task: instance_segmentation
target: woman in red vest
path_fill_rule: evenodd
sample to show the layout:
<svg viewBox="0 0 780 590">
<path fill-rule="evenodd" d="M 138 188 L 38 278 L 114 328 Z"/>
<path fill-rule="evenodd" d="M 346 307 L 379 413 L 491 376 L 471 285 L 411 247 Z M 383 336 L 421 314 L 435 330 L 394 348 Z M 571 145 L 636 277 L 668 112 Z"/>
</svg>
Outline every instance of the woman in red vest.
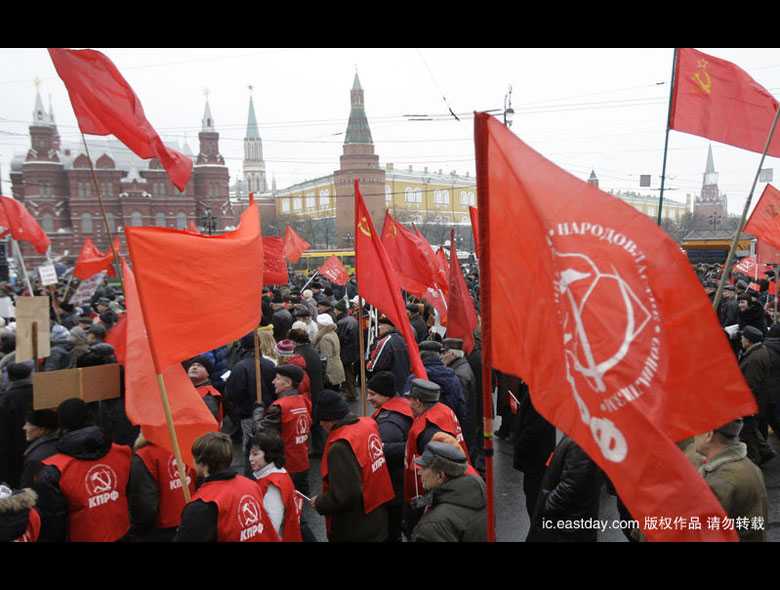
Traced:
<svg viewBox="0 0 780 590">
<path fill-rule="evenodd" d="M 53 541 L 94 541 L 111 542 L 124 539 L 130 527 L 127 492 L 130 475 L 131 449 L 125 446 L 113 444 L 99 427 L 89 425 L 89 410 L 83 400 L 74 398 L 63 401 L 57 409 L 59 423 L 63 434 L 57 444 L 57 453 L 45 459 L 34 486 L 39 498 L 39 505 L 43 523 L 40 540 Z"/>
<path fill-rule="evenodd" d="M 202 481 L 191 501 L 184 507 L 180 526 L 174 541 L 179 542 L 258 542 L 279 540 L 263 505 L 263 499 L 257 483 L 232 471 L 233 447 L 230 437 L 223 433 L 210 432 L 195 440 L 192 449 L 196 474 Z"/>
<path fill-rule="evenodd" d="M 296 491 L 292 480 L 285 468 L 285 448 L 281 438 L 273 430 L 265 430 L 255 435 L 252 442 L 249 459 L 254 477 L 260 489 L 264 507 L 279 538 L 283 541 L 301 542 L 302 538 L 300 522 L 303 504 L 303 499 Z"/>
<path fill-rule="evenodd" d="M 329 433 L 325 444 L 321 466 L 323 481 L 323 493 L 311 500 L 312 507 L 326 517 L 328 539 L 332 542 L 384 542 L 388 535 L 388 520 L 386 504 L 394 499 L 394 494 L 381 439 L 375 421 L 367 417 L 359 418 L 350 413 L 348 406 L 340 394 L 331 390 L 322 390 L 319 399 L 319 416 L 322 427 Z"/>
<path fill-rule="evenodd" d="M 146 440 L 141 433 L 136 441 L 132 460 L 130 484 L 128 488 L 128 495 L 132 535 L 135 539 L 153 542 L 170 542 L 176 534 L 176 530 L 181 522 L 181 514 L 185 504 L 184 495 L 174 456 L 170 451 Z M 191 494 L 195 492 L 195 472 L 191 467 L 187 467 L 187 483 Z"/>
</svg>

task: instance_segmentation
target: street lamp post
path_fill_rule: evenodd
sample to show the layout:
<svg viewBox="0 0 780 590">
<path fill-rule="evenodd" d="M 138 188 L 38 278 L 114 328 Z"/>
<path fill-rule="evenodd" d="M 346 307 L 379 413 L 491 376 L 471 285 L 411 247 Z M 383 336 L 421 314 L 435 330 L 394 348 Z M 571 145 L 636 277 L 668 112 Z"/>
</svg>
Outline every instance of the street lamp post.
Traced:
<svg viewBox="0 0 780 590">
<path fill-rule="evenodd" d="M 215 216 L 211 212 L 211 208 L 206 208 L 200 220 L 201 224 L 204 230 L 208 232 L 208 235 L 212 235 L 216 229 L 217 220 Z"/>
<path fill-rule="evenodd" d="M 511 105 L 512 86 L 510 84 L 504 98 L 504 110 L 503 114 L 504 122 L 505 126 L 511 127 L 513 121 L 514 111 Z"/>
</svg>

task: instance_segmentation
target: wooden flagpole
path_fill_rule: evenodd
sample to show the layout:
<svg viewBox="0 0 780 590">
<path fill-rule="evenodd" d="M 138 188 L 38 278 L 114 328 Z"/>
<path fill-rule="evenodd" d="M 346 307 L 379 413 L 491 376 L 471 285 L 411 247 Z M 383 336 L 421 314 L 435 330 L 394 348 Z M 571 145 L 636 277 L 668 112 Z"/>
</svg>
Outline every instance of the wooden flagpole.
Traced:
<svg viewBox="0 0 780 590">
<path fill-rule="evenodd" d="M 34 294 L 28 272 L 27 271 L 22 253 L 17 241 L 15 239 L 11 239 L 12 244 L 12 248 L 19 262 L 20 267 L 22 271 L 23 278 L 26 283 L 29 292 L 29 296 L 34 296 Z"/>
<path fill-rule="evenodd" d="M 668 144 L 670 128 L 670 122 L 672 110 L 675 79 L 676 66 L 678 55 L 678 51 L 675 47 L 673 59 L 673 66 L 671 79 L 669 101 L 664 149 L 660 190 L 658 210 L 657 225 L 661 226 L 663 201 L 666 175 L 666 168 L 668 149 Z"/>
<path fill-rule="evenodd" d="M 254 354 L 256 378 L 256 398 L 258 404 L 262 404 L 261 376 L 260 351 L 260 344 L 259 335 L 256 328 L 254 331 L 254 337 L 255 349 Z"/>
<path fill-rule="evenodd" d="M 733 239 L 713 303 L 713 308 L 717 312 L 727 278 L 734 260 L 736 249 L 740 235 L 746 222 L 747 216 L 753 196 L 767 152 L 771 143 L 780 115 L 780 108 L 778 108 L 773 119 L 751 189 L 745 204 L 739 225 Z"/>
</svg>

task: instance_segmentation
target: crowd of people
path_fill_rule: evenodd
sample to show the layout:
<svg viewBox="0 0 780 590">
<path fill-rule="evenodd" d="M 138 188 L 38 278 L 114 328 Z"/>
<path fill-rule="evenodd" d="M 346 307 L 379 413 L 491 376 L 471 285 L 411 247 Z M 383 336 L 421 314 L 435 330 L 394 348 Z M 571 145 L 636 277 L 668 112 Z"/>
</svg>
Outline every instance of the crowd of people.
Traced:
<svg viewBox="0 0 780 590">
<path fill-rule="evenodd" d="M 124 414 L 124 398 L 89 403 L 69 398 L 55 408 L 34 410 L 31 373 L 117 363 L 113 346 L 105 341 L 125 311 L 121 291 L 104 283 L 89 303 L 75 308 L 52 295 L 51 355 L 40 361 L 15 362 L 14 318 L 7 318 L 0 337 L 0 539 L 26 541 L 317 541 L 308 514 L 313 510 L 325 517 L 327 538 L 330 542 L 487 541 L 487 498 L 484 474 L 481 342 L 478 328 L 470 352 L 459 338 L 445 337 L 432 305 L 408 296 L 407 312 L 428 378 L 419 380 L 411 372 L 407 343 L 390 320 L 380 314 L 372 327 L 368 305 L 361 315 L 354 277 L 344 286 L 294 278 L 291 284 L 263 290 L 260 326 L 240 339 L 183 362 L 188 376 L 220 427 L 200 437 L 191 448 L 194 464 L 187 465 L 184 483 L 172 452 L 146 439 Z M 679 444 L 732 518 L 767 518 L 768 498 L 760 467 L 776 456 L 766 440 L 780 422 L 780 327 L 774 324 L 774 302 L 767 278 L 756 283 L 736 273 L 716 311 L 760 411 Z M 519 377 L 491 371 L 500 426 L 495 435 L 514 450 L 513 467 L 522 472 L 530 541 L 596 541 L 596 529 L 573 529 L 548 523 L 598 518 L 602 488 L 618 495 L 596 463 L 568 436 L 557 436 L 555 427 L 535 410 L 528 387 Z M 366 388 L 371 414 L 359 416 L 360 332 L 366 345 Z M 711 297 L 721 269 L 714 264 L 694 268 Z M 765 529 L 739 532 L 744 540 L 766 540 Z M 467 273 L 469 288 L 478 306 L 477 272 Z M 627 521 L 632 517 L 618 496 L 617 508 Z M 642 540 L 637 530 L 624 530 L 629 541 Z M 260 402 L 257 395 L 256 348 L 260 367 Z M 311 483 L 321 478 L 321 493 L 313 495 Z M 186 503 L 183 488 L 188 488 L 192 499 Z M 19 295 L 6 287 L 5 296 Z"/>
</svg>

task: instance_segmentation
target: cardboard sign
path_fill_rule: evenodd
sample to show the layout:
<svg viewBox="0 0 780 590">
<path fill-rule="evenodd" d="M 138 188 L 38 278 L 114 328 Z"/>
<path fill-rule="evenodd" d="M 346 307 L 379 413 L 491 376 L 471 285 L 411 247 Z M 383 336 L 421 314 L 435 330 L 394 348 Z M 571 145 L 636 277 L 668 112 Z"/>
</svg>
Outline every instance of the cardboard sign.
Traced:
<svg viewBox="0 0 780 590">
<path fill-rule="evenodd" d="M 120 394 L 120 373 L 118 364 L 109 364 L 92 367 L 33 373 L 33 405 L 35 410 L 55 408 L 66 399 L 79 398 L 88 403 L 96 401 L 118 398 Z"/>
<path fill-rule="evenodd" d="M 41 281 L 42 286 L 56 285 L 58 281 L 56 270 L 53 264 L 49 264 L 37 268 Z"/>
<path fill-rule="evenodd" d="M 50 355 L 50 329 L 49 296 L 36 296 L 34 297 L 18 297 L 16 303 L 16 362 L 22 362 L 33 359 L 33 324 L 37 326 L 35 336 L 37 340 L 37 358 L 44 358 Z"/>
<path fill-rule="evenodd" d="M 98 288 L 103 282 L 106 275 L 106 271 L 102 271 L 86 280 L 81 282 L 69 302 L 71 305 L 80 306 L 90 302 L 94 294 Z"/>
</svg>

